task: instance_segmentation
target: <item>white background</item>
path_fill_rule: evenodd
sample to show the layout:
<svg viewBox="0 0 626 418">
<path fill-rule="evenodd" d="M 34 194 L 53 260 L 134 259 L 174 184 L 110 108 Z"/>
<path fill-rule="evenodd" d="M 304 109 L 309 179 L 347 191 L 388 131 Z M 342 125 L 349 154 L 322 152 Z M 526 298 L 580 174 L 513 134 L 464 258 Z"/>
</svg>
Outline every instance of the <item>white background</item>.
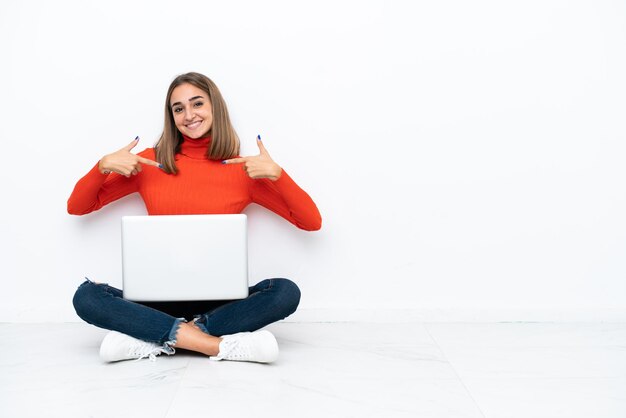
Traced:
<svg viewBox="0 0 626 418">
<path fill-rule="evenodd" d="M 170 81 L 181 72 L 198 71 L 214 79 L 226 99 L 245 154 L 256 154 L 255 136 L 260 133 L 269 152 L 316 201 L 325 220 L 321 232 L 303 232 L 259 206 L 249 206 L 251 282 L 274 276 L 292 277 L 304 292 L 297 320 L 375 319 L 380 318 L 439 320 L 624 320 L 626 316 L 625 128 L 626 99 L 626 4 L 622 1 L 539 1 L 509 2 L 480 0 L 423 2 L 343 1 L 290 2 L 286 1 L 112 1 L 2 2 L 0 6 L 0 138 L 2 142 L 1 266 L 0 321 L 77 321 L 70 300 L 83 276 L 121 286 L 119 217 L 146 212 L 140 199 L 133 195 L 84 217 L 68 216 L 65 205 L 75 183 L 104 155 L 141 136 L 139 150 L 153 145 L 162 130 L 164 97 Z"/>
</svg>

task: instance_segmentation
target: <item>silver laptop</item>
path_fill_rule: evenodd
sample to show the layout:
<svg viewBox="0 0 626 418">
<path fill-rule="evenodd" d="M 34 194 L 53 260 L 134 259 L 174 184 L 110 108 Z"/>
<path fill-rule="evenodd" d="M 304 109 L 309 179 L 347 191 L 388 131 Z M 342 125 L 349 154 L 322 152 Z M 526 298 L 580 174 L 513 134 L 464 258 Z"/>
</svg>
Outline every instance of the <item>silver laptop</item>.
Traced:
<svg viewBox="0 0 626 418">
<path fill-rule="evenodd" d="M 122 218 L 122 249 L 123 297 L 128 300 L 144 302 L 159 301 L 223 300 L 240 299 L 248 297 L 247 224 L 247 215 L 238 214 L 234 215 L 202 215 L 126 216 Z"/>
</svg>

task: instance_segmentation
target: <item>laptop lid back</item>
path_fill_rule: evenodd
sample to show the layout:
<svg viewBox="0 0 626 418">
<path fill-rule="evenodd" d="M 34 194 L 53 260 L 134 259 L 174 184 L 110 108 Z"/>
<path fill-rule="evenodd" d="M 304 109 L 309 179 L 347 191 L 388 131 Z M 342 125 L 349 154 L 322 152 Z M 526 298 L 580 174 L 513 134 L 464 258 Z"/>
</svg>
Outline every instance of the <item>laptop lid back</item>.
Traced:
<svg viewBox="0 0 626 418">
<path fill-rule="evenodd" d="M 180 215 L 148 216 L 126 216 L 122 218 L 123 298 L 135 301 L 174 301 L 242 299 L 248 296 L 247 225 L 247 215 L 238 214 L 234 215 Z"/>
</svg>

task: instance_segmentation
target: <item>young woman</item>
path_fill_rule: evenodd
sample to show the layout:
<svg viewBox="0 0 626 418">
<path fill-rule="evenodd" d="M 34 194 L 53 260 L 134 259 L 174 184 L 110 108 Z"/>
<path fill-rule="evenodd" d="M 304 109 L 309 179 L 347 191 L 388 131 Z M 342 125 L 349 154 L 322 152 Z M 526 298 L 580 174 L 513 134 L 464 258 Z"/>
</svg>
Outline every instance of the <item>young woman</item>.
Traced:
<svg viewBox="0 0 626 418">
<path fill-rule="evenodd" d="M 104 156 L 76 185 L 68 201 L 68 213 L 82 216 L 131 193 L 138 192 L 144 201 L 149 215 L 204 214 L 239 214 L 251 201 L 262 205 L 302 229 L 312 231 L 321 228 L 321 217 L 314 202 L 271 157 L 258 136 L 259 156 L 239 157 L 239 139 L 231 124 L 226 105 L 216 85 L 206 76 L 196 73 L 188 73 L 176 77 L 169 87 L 166 98 L 164 130 L 156 145 L 137 154 L 130 152 L 138 143 L 139 137 L 120 150 Z M 77 314 L 88 323 L 111 330 L 101 343 L 100 354 L 106 362 L 157 356 L 162 353 L 173 354 L 176 347 L 203 353 L 214 359 L 266 362 L 273 362 L 279 353 L 275 337 L 268 331 L 258 329 L 293 314 L 299 304 L 300 292 L 296 284 L 284 277 L 264 280 L 250 288 L 248 299 L 232 301 L 137 303 L 123 299 L 121 290 L 87 279 L 76 291 L 73 302 Z"/>
</svg>

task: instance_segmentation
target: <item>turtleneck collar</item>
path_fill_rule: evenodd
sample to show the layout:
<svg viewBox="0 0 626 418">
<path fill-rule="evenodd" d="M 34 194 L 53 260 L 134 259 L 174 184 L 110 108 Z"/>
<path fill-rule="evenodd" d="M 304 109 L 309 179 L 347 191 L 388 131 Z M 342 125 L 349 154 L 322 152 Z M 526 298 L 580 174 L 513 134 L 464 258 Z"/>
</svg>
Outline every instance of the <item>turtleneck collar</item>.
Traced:
<svg viewBox="0 0 626 418">
<path fill-rule="evenodd" d="M 209 145 L 211 141 L 211 137 L 209 134 L 208 136 L 195 139 L 183 135 L 184 140 L 180 148 L 180 154 L 181 154 L 194 159 L 207 159 L 206 155 Z"/>
</svg>

